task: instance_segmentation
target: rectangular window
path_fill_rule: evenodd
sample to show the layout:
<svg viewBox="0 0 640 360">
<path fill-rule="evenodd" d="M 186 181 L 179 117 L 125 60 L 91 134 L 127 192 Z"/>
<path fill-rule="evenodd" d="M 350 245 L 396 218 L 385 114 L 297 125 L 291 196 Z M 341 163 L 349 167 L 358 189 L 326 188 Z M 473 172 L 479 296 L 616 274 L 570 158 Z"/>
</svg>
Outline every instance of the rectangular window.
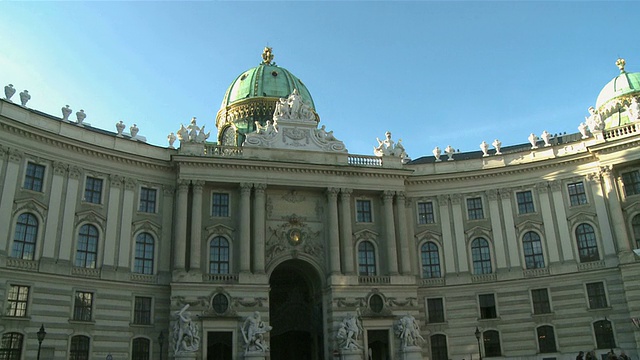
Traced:
<svg viewBox="0 0 640 360">
<path fill-rule="evenodd" d="M 93 293 L 87 292 L 77 291 L 75 294 L 74 305 L 73 320 L 80 321 L 91 321 L 92 319 Z"/>
<path fill-rule="evenodd" d="M 229 193 L 212 193 L 212 217 L 229 217 Z"/>
<path fill-rule="evenodd" d="M 27 316 L 27 308 L 30 288 L 28 286 L 16 285 L 11 285 L 8 292 L 7 305 L 7 311 L 6 316 L 13 317 L 23 317 Z"/>
<path fill-rule="evenodd" d="M 356 200 L 356 221 L 359 222 L 369 223 L 372 222 L 372 217 L 371 200 Z"/>
<path fill-rule="evenodd" d="M 519 214 L 526 214 L 535 212 L 532 193 L 531 191 L 516 192 L 516 197 L 518 206 L 518 210 Z"/>
<path fill-rule="evenodd" d="M 139 212 L 154 213 L 156 212 L 156 206 L 157 190 L 152 188 L 142 187 L 140 190 Z"/>
<path fill-rule="evenodd" d="M 433 208 L 433 202 L 418 202 L 418 224 L 428 224 L 435 223 L 435 220 Z"/>
<path fill-rule="evenodd" d="M 428 322 L 431 323 L 444 323 L 445 321 L 444 309 L 443 302 L 443 298 L 432 298 L 427 300 Z"/>
<path fill-rule="evenodd" d="M 571 183 L 567 185 L 569 195 L 570 205 L 573 206 L 587 204 L 587 197 L 585 192 L 584 183 L 582 182 L 577 182 L 575 183 Z"/>
<path fill-rule="evenodd" d="M 482 319 L 490 319 L 497 318 L 497 314 L 496 305 L 495 301 L 494 294 L 483 294 L 479 295 L 480 317 Z"/>
<path fill-rule="evenodd" d="M 623 173 L 622 175 L 622 179 L 624 187 L 625 196 L 640 194 L 640 171 L 636 170 L 631 172 Z"/>
<path fill-rule="evenodd" d="M 147 325 L 151 324 L 151 310 L 152 298 L 148 297 L 140 297 L 136 296 L 134 302 L 135 300 L 134 307 L 134 324 Z"/>
<path fill-rule="evenodd" d="M 101 179 L 90 177 L 86 178 L 85 188 L 84 201 L 97 204 L 101 203 L 102 194 L 103 180 Z"/>
<path fill-rule="evenodd" d="M 587 283 L 586 285 L 589 304 L 589 309 L 595 309 L 604 308 L 608 307 L 605 289 L 603 282 L 598 282 L 594 283 Z"/>
<path fill-rule="evenodd" d="M 551 313 L 550 303 L 547 289 L 531 289 L 531 294 L 533 309 L 533 313 L 537 315 L 540 314 L 546 314 Z"/>
<path fill-rule="evenodd" d="M 482 204 L 482 199 L 479 197 L 475 198 L 468 198 L 467 201 L 468 218 L 469 220 L 473 220 L 484 219 Z"/>
<path fill-rule="evenodd" d="M 25 176 L 23 188 L 29 190 L 37 191 L 38 192 L 42 192 L 44 179 L 45 166 L 36 164 L 34 163 L 28 162 Z"/>
</svg>

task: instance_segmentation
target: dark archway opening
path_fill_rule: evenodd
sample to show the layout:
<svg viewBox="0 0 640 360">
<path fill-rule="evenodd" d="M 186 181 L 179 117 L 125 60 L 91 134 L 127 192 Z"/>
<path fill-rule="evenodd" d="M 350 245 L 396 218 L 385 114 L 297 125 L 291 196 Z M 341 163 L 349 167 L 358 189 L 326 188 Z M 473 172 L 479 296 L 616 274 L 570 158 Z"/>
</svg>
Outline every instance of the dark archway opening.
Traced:
<svg viewBox="0 0 640 360">
<path fill-rule="evenodd" d="M 270 324 L 273 328 L 270 333 L 271 360 L 307 359 L 312 360 L 324 360 L 323 347 L 322 304 L 320 280 L 317 273 L 312 266 L 302 260 L 288 260 L 277 267 L 270 276 L 270 307 L 269 318 Z"/>
</svg>

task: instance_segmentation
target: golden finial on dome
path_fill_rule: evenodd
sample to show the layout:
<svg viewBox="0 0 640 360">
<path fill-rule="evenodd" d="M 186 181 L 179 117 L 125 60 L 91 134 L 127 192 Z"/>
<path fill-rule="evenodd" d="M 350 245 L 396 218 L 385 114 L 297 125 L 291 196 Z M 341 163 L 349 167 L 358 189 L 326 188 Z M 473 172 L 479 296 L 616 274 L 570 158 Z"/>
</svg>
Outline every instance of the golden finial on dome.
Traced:
<svg viewBox="0 0 640 360">
<path fill-rule="evenodd" d="M 619 68 L 621 72 L 622 72 L 626 71 L 624 69 L 626 63 L 624 59 L 622 58 L 618 58 L 615 64 Z"/>
<path fill-rule="evenodd" d="M 265 47 L 262 54 L 263 61 L 262 64 L 269 65 L 270 65 L 272 60 L 273 60 L 274 56 L 272 52 L 272 48 L 270 47 Z"/>
</svg>

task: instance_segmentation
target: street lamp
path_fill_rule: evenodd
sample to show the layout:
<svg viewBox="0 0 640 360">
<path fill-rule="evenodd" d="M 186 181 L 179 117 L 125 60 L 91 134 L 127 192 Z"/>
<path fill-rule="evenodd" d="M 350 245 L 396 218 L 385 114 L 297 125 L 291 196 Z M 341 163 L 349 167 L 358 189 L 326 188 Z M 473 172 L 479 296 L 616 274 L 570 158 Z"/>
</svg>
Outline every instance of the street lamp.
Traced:
<svg viewBox="0 0 640 360">
<path fill-rule="evenodd" d="M 477 326 L 476 328 L 475 331 L 475 336 L 477 340 L 479 353 L 479 359 L 482 360 L 482 354 L 480 342 L 481 337 L 481 333 Z"/>
<path fill-rule="evenodd" d="M 159 359 L 162 360 L 163 345 L 164 341 L 164 334 L 162 330 L 159 335 L 157 340 L 158 340 L 159 345 L 160 349 L 160 352 Z"/>
<path fill-rule="evenodd" d="M 36 335 L 37 335 L 37 338 L 39 345 L 38 344 L 37 360 L 40 360 L 41 346 L 42 343 L 46 335 L 46 332 L 42 323 L 41 326 L 39 330 Z"/>
</svg>

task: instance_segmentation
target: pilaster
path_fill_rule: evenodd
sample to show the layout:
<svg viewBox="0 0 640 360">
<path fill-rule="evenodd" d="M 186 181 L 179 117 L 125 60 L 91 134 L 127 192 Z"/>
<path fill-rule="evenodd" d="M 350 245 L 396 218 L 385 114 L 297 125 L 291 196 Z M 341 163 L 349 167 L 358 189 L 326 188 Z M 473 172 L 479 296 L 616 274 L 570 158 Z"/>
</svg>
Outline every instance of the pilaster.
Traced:
<svg viewBox="0 0 640 360">
<path fill-rule="evenodd" d="M 240 273 L 250 273 L 251 247 L 250 240 L 251 231 L 250 227 L 251 221 L 251 214 L 250 199 L 252 184 L 246 183 L 240 183 L 240 217 L 239 221 L 240 239 Z"/>
<path fill-rule="evenodd" d="M 401 252 L 400 252 L 402 260 L 400 266 L 403 275 L 411 275 L 411 264 L 413 259 L 411 255 L 411 242 L 407 234 L 406 209 L 406 195 L 402 192 L 396 192 L 396 211 L 398 219 L 397 220 L 398 227 L 397 227 Z"/>
<path fill-rule="evenodd" d="M 444 263 L 446 274 L 453 274 L 456 272 L 454 244 L 454 240 L 451 228 L 451 221 L 449 206 L 449 195 L 440 195 L 436 198 L 438 199 L 439 212 L 441 221 L 442 237 L 444 252 Z"/>
<path fill-rule="evenodd" d="M 395 228 L 393 212 L 393 199 L 394 193 L 390 191 L 385 191 L 382 196 L 384 212 L 384 217 L 385 239 L 387 246 L 387 254 L 389 274 L 392 275 L 398 275 L 398 264 L 397 247 L 395 235 Z"/>
<path fill-rule="evenodd" d="M 8 150 L 8 159 L 4 185 L 3 185 L 0 203 L 0 232 L 0 252 L 7 252 L 8 240 L 11 236 L 10 232 L 12 217 L 12 211 L 15 194 L 18 184 L 19 168 L 23 155 L 21 152 L 14 150 Z"/>
<path fill-rule="evenodd" d="M 337 197 L 339 189 L 335 188 L 328 188 L 326 192 L 329 215 L 329 221 L 328 225 L 329 233 L 329 249 L 330 271 L 332 275 L 340 274 L 340 254 L 339 231 Z"/>
<path fill-rule="evenodd" d="M 456 248 L 455 256 L 457 260 L 458 272 L 469 272 L 466 242 L 466 237 L 464 231 L 464 223 L 462 203 L 462 196 L 459 194 L 454 194 L 450 196 L 452 205 L 452 209 L 454 232 L 455 236 L 454 240 Z"/>
<path fill-rule="evenodd" d="M 175 240 L 174 244 L 175 248 L 174 259 L 174 265 L 176 270 L 185 270 L 186 259 L 187 227 L 188 203 L 188 193 L 190 181 L 188 180 L 180 179 L 177 183 L 177 197 L 176 201 L 177 203 L 175 227 Z"/>
<path fill-rule="evenodd" d="M 340 225 L 341 235 L 340 233 L 341 240 L 342 258 L 341 256 L 342 264 L 342 270 L 347 275 L 355 275 L 355 269 L 353 253 L 353 243 L 352 220 L 351 197 L 352 189 L 342 188 L 340 192 L 340 207 L 341 221 Z"/>
<path fill-rule="evenodd" d="M 547 182 L 541 182 L 535 185 L 537 192 L 539 195 L 540 209 L 543 220 L 543 224 L 545 232 L 545 240 L 547 252 L 549 259 L 549 263 L 560 262 L 560 257 L 558 240 L 556 236 L 556 231 L 552 214 L 554 214 L 549 197 L 549 188 Z"/>
<path fill-rule="evenodd" d="M 58 258 L 62 260 L 70 261 L 71 257 L 71 253 L 73 246 L 73 242 L 76 237 L 74 236 L 75 218 L 76 209 L 78 198 L 81 169 L 74 166 L 69 167 L 67 187 L 62 220 L 62 229 L 60 247 Z"/>
<path fill-rule="evenodd" d="M 136 183 L 135 179 L 129 178 L 124 178 L 124 195 L 122 200 L 122 204 L 119 245 L 118 266 L 120 268 L 131 268 L 132 238 L 132 229 L 133 213 Z"/>
<path fill-rule="evenodd" d="M 121 207 L 120 200 L 124 177 L 117 175 L 110 175 L 110 184 L 108 200 L 108 212 L 106 225 L 105 242 L 107 244 L 116 244 L 118 241 L 118 233 Z M 107 266 L 116 266 L 116 246 L 105 246 L 104 251 L 103 264 Z"/>
<path fill-rule="evenodd" d="M 558 230 L 560 239 L 569 239 L 569 241 L 560 241 L 562 254 L 561 255 L 563 261 L 572 261 L 574 257 L 573 249 L 572 245 L 575 241 L 574 237 L 571 236 L 568 225 L 565 204 L 562 194 L 562 189 L 561 184 L 558 180 L 549 182 L 550 189 L 551 189 L 555 212 L 558 225 Z"/>
<path fill-rule="evenodd" d="M 254 189 L 254 201 L 253 236 L 253 272 L 257 274 L 265 274 L 265 239 L 266 213 L 265 209 L 266 205 L 266 199 L 265 192 L 267 184 L 258 183 L 253 185 Z"/>
<path fill-rule="evenodd" d="M 498 269 L 507 268 L 507 248 L 504 240 L 500 212 L 500 208 L 498 200 L 499 195 L 497 190 L 488 190 L 486 194 L 489 204 L 489 214 L 491 221 L 492 230 L 496 261 L 496 265 Z"/>
</svg>

